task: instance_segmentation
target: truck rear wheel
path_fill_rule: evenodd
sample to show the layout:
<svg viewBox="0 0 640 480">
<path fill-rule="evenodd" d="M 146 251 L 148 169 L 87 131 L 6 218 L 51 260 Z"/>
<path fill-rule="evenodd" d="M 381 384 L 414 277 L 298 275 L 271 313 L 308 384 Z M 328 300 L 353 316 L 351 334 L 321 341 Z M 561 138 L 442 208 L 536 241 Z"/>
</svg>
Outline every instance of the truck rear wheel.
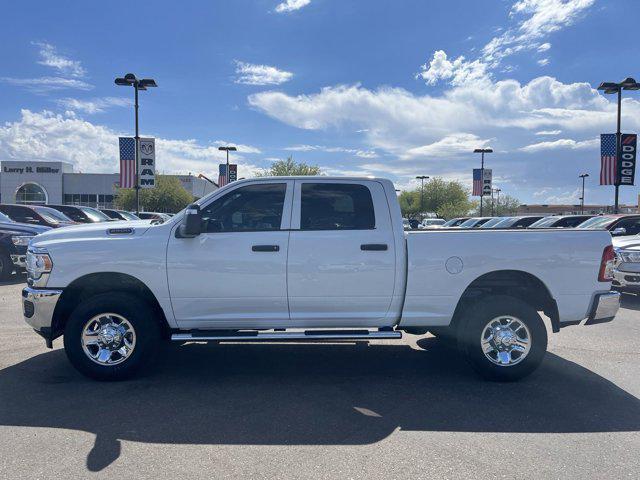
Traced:
<svg viewBox="0 0 640 480">
<path fill-rule="evenodd" d="M 99 380 L 120 380 L 129 377 L 154 359 L 162 340 L 159 325 L 153 317 L 152 311 L 147 303 L 130 294 L 115 292 L 96 295 L 82 302 L 72 313 L 65 327 L 64 334 L 64 345 L 68 360 L 84 375 Z"/>
<path fill-rule="evenodd" d="M 485 378 L 498 381 L 513 381 L 518 380 L 532 373 L 542 362 L 547 348 L 547 333 L 544 323 L 535 309 L 525 302 L 515 297 L 494 295 L 485 298 L 474 304 L 472 308 L 466 309 L 466 316 L 459 331 L 459 347 L 465 354 L 472 367 Z"/>
</svg>

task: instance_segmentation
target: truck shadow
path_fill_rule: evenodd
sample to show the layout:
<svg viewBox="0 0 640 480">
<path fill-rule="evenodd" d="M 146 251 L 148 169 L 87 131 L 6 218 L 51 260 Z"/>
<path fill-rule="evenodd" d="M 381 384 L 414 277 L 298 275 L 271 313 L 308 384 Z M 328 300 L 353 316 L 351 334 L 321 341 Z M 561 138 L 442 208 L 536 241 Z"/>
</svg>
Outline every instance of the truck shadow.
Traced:
<svg viewBox="0 0 640 480">
<path fill-rule="evenodd" d="M 640 400 L 595 373 L 551 353 L 537 372 L 521 382 L 507 384 L 489 383 L 478 378 L 454 352 L 439 345 L 434 337 L 419 340 L 421 350 L 402 345 L 253 344 L 249 345 L 222 344 L 218 345 L 192 344 L 170 347 L 162 364 L 147 375 L 128 382 L 102 383 L 86 380 L 70 367 L 62 350 L 50 351 L 0 371 L 0 425 L 62 428 L 95 433 L 96 439 L 92 451 L 77 453 L 87 457 L 87 469 L 98 472 L 120 456 L 120 440 L 155 443 L 204 444 L 342 445 L 367 444 L 382 440 L 397 429 L 427 431 L 558 433 L 640 431 Z"/>
<path fill-rule="evenodd" d="M 0 286 L 13 285 L 22 284 L 26 284 L 27 279 L 26 274 L 22 273 L 17 273 L 13 274 L 7 279 L 3 281 L 0 281 Z"/>
</svg>

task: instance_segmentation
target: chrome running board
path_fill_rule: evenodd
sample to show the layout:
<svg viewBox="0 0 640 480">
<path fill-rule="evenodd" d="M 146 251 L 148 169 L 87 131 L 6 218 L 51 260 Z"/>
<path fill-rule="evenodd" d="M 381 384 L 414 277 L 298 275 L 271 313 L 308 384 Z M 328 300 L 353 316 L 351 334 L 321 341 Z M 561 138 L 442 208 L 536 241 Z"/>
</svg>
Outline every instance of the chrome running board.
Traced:
<svg viewBox="0 0 640 480">
<path fill-rule="evenodd" d="M 254 331 L 250 330 L 238 331 L 229 330 L 205 331 L 194 330 L 188 333 L 175 333 L 171 335 L 171 341 L 281 341 L 286 340 L 307 341 L 330 340 L 356 340 L 379 339 L 398 339 L 402 338 L 402 332 L 388 329 L 374 330 L 376 331 L 364 330 L 309 330 L 296 332 L 278 331 Z"/>
</svg>

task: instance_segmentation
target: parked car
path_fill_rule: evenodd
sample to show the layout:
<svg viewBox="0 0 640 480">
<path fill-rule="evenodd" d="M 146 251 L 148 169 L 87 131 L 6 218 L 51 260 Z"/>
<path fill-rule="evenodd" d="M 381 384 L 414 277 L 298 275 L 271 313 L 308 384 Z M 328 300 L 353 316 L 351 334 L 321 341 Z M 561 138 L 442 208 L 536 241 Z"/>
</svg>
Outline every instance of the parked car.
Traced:
<svg viewBox="0 0 640 480">
<path fill-rule="evenodd" d="M 0 280 L 6 280 L 15 271 L 20 271 L 26 269 L 26 260 L 27 248 L 30 240 L 38 234 L 51 229 L 48 227 L 33 225 L 15 222 L 1 212 L 0 215 Z"/>
<path fill-rule="evenodd" d="M 479 228 L 484 229 L 493 228 L 493 226 L 509 217 L 494 217 L 489 220 L 480 226 Z"/>
<path fill-rule="evenodd" d="M 484 223 L 488 222 L 493 217 L 472 217 L 456 226 L 456 228 L 466 229 L 473 228 L 477 228 L 481 227 Z"/>
<path fill-rule="evenodd" d="M 553 332 L 586 319 L 586 325 L 612 320 L 619 307 L 619 292 L 610 292 L 614 259 L 610 235 L 603 231 L 569 229 L 545 232 L 525 229 L 514 231 L 438 229 L 405 233 L 394 184 L 385 179 L 312 177 L 262 178 L 235 181 L 202 198 L 165 223 L 150 223 L 130 228 L 97 224 L 47 231 L 32 240 L 27 257 L 29 286 L 21 292 L 26 322 L 43 336 L 48 346 L 62 334 L 67 357 L 80 372 L 95 379 L 120 379 L 131 375 L 155 356 L 163 341 L 315 341 L 397 339 L 405 332 L 420 334 L 430 331 L 438 336 L 456 339 L 461 351 L 479 373 L 494 380 L 516 380 L 534 371 L 542 361 L 547 347 L 547 329 L 538 311 L 549 317 Z"/>
<path fill-rule="evenodd" d="M 522 229 L 528 227 L 535 222 L 545 217 L 543 216 L 515 216 L 513 217 L 505 217 L 500 221 L 494 224 L 489 228 L 493 229 Z"/>
<path fill-rule="evenodd" d="M 12 220 L 16 222 L 45 226 L 56 228 L 73 225 L 76 223 L 61 212 L 45 206 L 8 204 L 1 204 L 0 211 Z"/>
<path fill-rule="evenodd" d="M 614 271 L 613 288 L 626 293 L 640 293 L 640 234 L 633 236 L 624 236 L 614 237 L 612 241 L 616 257 L 614 267 Z"/>
<path fill-rule="evenodd" d="M 589 219 L 593 217 L 593 215 L 558 215 L 545 217 L 531 224 L 528 228 L 574 228 Z"/>
<path fill-rule="evenodd" d="M 46 205 L 49 207 L 61 212 L 75 222 L 80 223 L 95 223 L 111 221 L 109 217 L 95 208 L 83 206 L 61 205 Z"/>
<path fill-rule="evenodd" d="M 465 221 L 469 219 L 471 217 L 456 217 L 458 218 L 453 218 L 445 222 L 442 226 L 442 228 L 451 228 L 456 227 L 463 223 Z"/>
<path fill-rule="evenodd" d="M 149 220 L 157 220 L 163 222 L 167 221 L 167 220 L 171 219 L 171 216 L 165 213 L 155 212 L 140 212 L 136 215 L 140 218 L 138 219 Z"/>
<path fill-rule="evenodd" d="M 612 236 L 621 236 L 636 235 L 640 233 L 640 215 L 616 214 L 608 214 L 594 217 L 580 224 L 575 228 L 592 230 L 603 229 L 608 230 Z"/>
<path fill-rule="evenodd" d="M 127 221 L 140 220 L 140 218 L 134 214 L 130 212 L 121 210 L 107 209 L 101 209 L 99 210 L 113 220 L 123 220 Z"/>
<path fill-rule="evenodd" d="M 434 218 L 425 218 L 419 225 L 419 229 L 439 228 L 443 226 L 445 224 L 445 220 L 444 219 Z"/>
<path fill-rule="evenodd" d="M 402 218 L 402 223 L 404 231 L 405 230 L 411 230 L 411 226 L 409 220 L 406 218 Z"/>
</svg>

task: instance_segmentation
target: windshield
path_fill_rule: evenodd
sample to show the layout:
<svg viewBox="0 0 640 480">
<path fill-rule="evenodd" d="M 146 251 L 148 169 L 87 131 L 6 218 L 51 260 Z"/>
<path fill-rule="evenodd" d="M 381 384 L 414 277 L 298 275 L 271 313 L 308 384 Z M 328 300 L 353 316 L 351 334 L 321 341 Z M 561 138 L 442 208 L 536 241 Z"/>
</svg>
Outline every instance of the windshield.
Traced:
<svg viewBox="0 0 640 480">
<path fill-rule="evenodd" d="M 503 218 L 492 227 L 494 228 L 507 228 L 509 227 L 518 220 L 518 217 L 505 217 L 507 218 Z"/>
<path fill-rule="evenodd" d="M 109 217 L 103 213 L 99 211 L 89 207 L 78 207 L 94 222 L 101 222 L 110 221 Z"/>
<path fill-rule="evenodd" d="M 443 227 L 450 227 L 454 226 L 459 225 L 461 219 L 459 218 L 454 218 L 449 220 L 443 224 Z"/>
<path fill-rule="evenodd" d="M 440 225 L 444 224 L 444 220 L 440 219 L 426 219 L 422 222 L 424 226 L 431 225 Z"/>
<path fill-rule="evenodd" d="M 481 226 L 480 228 L 491 228 L 495 226 L 497 224 L 505 219 L 504 217 L 497 217 L 489 220 L 482 225 Z"/>
<path fill-rule="evenodd" d="M 65 222 L 69 223 L 74 222 L 70 218 L 61 212 L 51 208 L 45 207 L 33 207 L 35 211 L 48 221 L 52 223 L 56 223 Z"/>
<path fill-rule="evenodd" d="M 617 217 L 612 217 L 600 216 L 598 217 L 594 217 L 580 224 L 575 228 L 586 229 L 603 229 L 612 223 L 617 220 Z"/>
<path fill-rule="evenodd" d="M 467 220 L 458 225 L 461 228 L 471 228 L 481 219 L 479 218 L 471 218 Z"/>
<path fill-rule="evenodd" d="M 13 221 L 7 216 L 3 213 L 0 213 L 0 222 L 4 222 L 13 223 Z"/>
<path fill-rule="evenodd" d="M 539 220 L 531 224 L 529 228 L 544 228 L 549 227 L 553 225 L 563 218 L 562 217 L 556 216 L 549 216 L 551 217 L 546 217 Z"/>
<path fill-rule="evenodd" d="M 127 220 L 139 220 L 139 217 L 129 212 L 125 211 L 118 211 L 119 214 Z"/>
</svg>

